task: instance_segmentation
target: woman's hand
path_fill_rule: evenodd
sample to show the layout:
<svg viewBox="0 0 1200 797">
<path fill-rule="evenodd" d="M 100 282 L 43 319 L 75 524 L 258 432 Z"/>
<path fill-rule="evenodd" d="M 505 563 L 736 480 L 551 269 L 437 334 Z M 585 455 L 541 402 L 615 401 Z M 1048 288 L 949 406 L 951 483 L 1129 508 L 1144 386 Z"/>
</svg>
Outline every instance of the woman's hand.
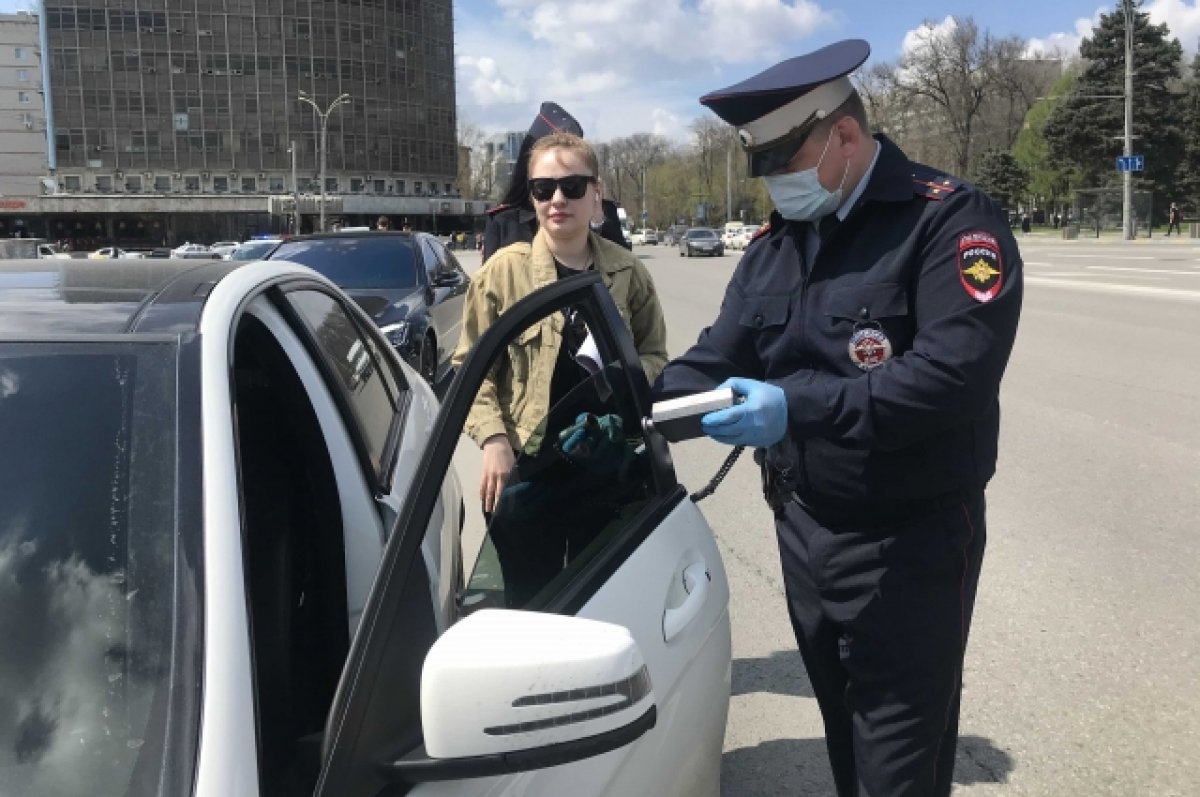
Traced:
<svg viewBox="0 0 1200 797">
<path fill-rule="evenodd" d="M 498 434 L 486 439 L 482 449 L 482 473 L 480 487 L 480 498 L 485 512 L 494 512 L 502 490 L 515 463 L 515 456 L 507 436 L 503 434 Z"/>
</svg>

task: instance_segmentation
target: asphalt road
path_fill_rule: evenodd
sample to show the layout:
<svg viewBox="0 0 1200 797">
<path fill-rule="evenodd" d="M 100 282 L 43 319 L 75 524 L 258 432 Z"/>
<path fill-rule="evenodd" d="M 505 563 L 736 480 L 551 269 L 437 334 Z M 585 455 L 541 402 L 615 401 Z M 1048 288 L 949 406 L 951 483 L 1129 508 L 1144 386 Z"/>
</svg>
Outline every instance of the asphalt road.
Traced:
<svg viewBox="0 0 1200 797">
<path fill-rule="evenodd" d="M 1003 386 L 1001 460 L 989 492 L 989 538 L 968 654 L 954 793 L 964 795 L 1191 795 L 1200 793 L 1200 483 L 1200 355 L 1191 339 L 1200 320 L 1200 241 L 1070 242 L 1035 236 L 1021 241 L 1027 274 L 1025 303 L 1017 345 Z M 820 718 L 788 624 L 770 515 L 761 501 L 757 473 L 747 457 L 702 506 L 718 537 L 732 587 L 733 691 L 721 780 L 725 797 L 833 794 Z M 637 248 L 655 278 L 668 319 L 670 353 L 680 354 L 713 317 L 739 253 L 711 259 L 683 259 L 666 246 Z M 710 441 L 676 445 L 676 466 L 682 482 L 696 490 L 715 472 L 728 449 Z M 464 491 L 471 496 L 477 476 L 464 473 Z"/>
</svg>

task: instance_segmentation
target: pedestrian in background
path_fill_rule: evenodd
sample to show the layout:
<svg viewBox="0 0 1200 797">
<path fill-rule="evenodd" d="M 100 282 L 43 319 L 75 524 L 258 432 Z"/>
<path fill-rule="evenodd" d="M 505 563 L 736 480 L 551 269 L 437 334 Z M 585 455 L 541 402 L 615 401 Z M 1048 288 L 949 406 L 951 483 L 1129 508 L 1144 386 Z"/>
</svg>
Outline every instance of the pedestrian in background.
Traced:
<svg viewBox="0 0 1200 797">
<path fill-rule="evenodd" d="M 1172 202 L 1169 211 L 1169 222 L 1166 235 L 1169 237 L 1173 228 L 1177 234 L 1182 235 L 1181 229 L 1182 213 L 1176 202 Z"/>
<path fill-rule="evenodd" d="M 386 216 L 381 216 L 377 220 L 375 229 L 378 231 L 390 231 L 391 227 L 390 219 Z"/>
<path fill-rule="evenodd" d="M 1021 219 L 1021 230 L 1024 235 L 1028 235 L 1031 231 L 1031 218 L 1028 212 L 1023 212 Z"/>
<path fill-rule="evenodd" d="M 556 132 L 562 132 L 583 138 L 583 129 L 572 116 L 554 102 L 544 102 L 523 141 L 504 197 L 500 203 L 488 211 L 482 247 L 482 258 L 485 262 L 494 253 L 505 246 L 518 241 L 531 242 L 538 228 L 537 214 L 530 200 L 528 182 L 529 155 L 531 147 L 541 138 Z M 591 221 L 592 226 L 603 237 L 626 248 L 631 248 L 623 235 L 615 203 L 601 197 Z"/>
<path fill-rule="evenodd" d="M 964 656 L 986 536 L 984 489 L 995 470 L 999 421 L 998 391 L 1015 337 L 1022 294 L 1022 263 L 1005 215 L 986 193 L 936 169 L 914 163 L 884 135 L 871 136 L 862 101 L 847 77 L 869 57 L 867 42 L 851 39 L 785 62 L 700 100 L 737 130 L 752 176 L 763 178 L 776 210 L 742 256 L 726 291 L 719 315 L 684 355 L 669 363 L 654 388 L 656 400 L 726 385 L 744 402 L 704 416 L 702 430 L 716 442 L 754 447 L 775 519 L 789 614 L 806 669 L 822 713 L 836 790 L 841 797 L 950 794 L 954 764 Z"/>
</svg>

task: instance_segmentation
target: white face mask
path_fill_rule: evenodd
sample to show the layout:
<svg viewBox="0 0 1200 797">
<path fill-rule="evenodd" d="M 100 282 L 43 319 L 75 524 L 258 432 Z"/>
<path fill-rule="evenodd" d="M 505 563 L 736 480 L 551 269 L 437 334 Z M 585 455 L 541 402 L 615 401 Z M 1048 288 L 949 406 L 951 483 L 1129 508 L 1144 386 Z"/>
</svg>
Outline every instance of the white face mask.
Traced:
<svg viewBox="0 0 1200 797">
<path fill-rule="evenodd" d="M 768 175 L 764 177 L 769 195 L 781 215 L 786 219 L 794 221 L 814 221 L 830 214 L 841 205 L 842 191 L 848 171 L 849 161 L 838 189 L 831 192 L 820 183 L 818 172 L 834 132 L 831 127 L 830 134 L 817 165 L 808 169 L 779 175 Z"/>
</svg>

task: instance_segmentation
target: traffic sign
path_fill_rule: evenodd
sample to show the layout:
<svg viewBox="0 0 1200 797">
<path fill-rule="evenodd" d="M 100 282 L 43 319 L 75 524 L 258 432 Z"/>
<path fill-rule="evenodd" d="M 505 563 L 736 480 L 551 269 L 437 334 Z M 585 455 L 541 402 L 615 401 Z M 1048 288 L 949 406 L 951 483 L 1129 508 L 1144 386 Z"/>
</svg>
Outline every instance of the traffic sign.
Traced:
<svg viewBox="0 0 1200 797">
<path fill-rule="evenodd" d="M 1116 158 L 1117 171 L 1121 172 L 1139 172 L 1144 171 L 1144 155 L 1131 155 L 1129 156 L 1121 156 Z"/>
<path fill-rule="evenodd" d="M 645 220 L 648 216 L 648 211 L 644 210 L 641 213 L 641 218 Z"/>
</svg>

